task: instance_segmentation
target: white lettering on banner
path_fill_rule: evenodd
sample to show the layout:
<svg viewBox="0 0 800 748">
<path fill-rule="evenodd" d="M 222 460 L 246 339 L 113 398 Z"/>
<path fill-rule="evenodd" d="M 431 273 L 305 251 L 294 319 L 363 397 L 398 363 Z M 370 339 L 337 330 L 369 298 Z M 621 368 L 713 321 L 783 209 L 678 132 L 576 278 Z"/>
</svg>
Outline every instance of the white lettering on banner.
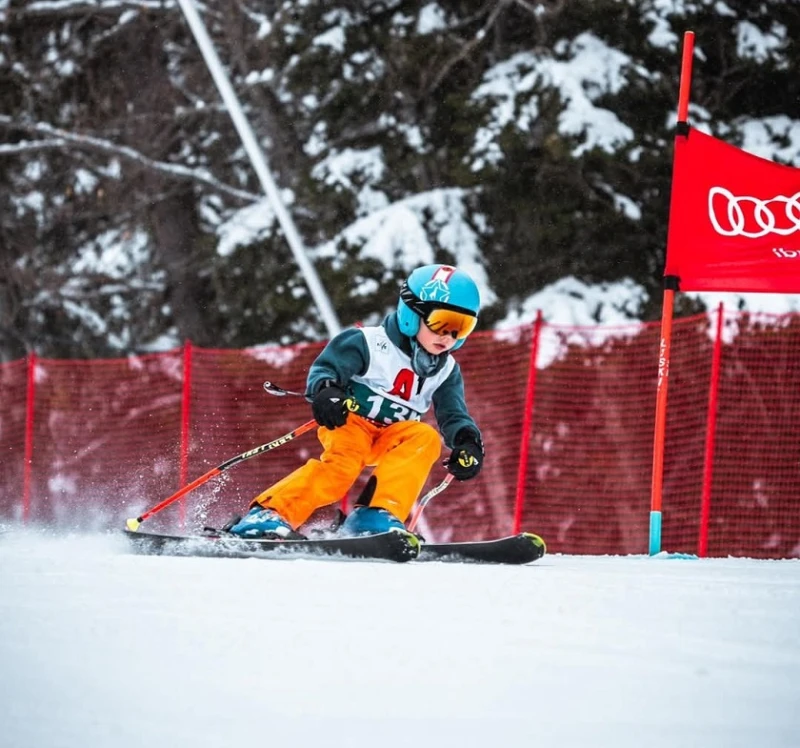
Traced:
<svg viewBox="0 0 800 748">
<path fill-rule="evenodd" d="M 777 257 L 782 258 L 794 259 L 800 257 L 800 249 L 796 250 L 787 249 L 781 248 L 773 248 L 773 252 Z"/>
<path fill-rule="evenodd" d="M 767 199 L 761 199 L 750 196 L 736 196 L 726 188 L 714 187 L 709 190 L 708 203 L 709 219 L 718 234 L 729 237 L 761 238 L 769 234 L 788 236 L 800 230 L 800 191 L 789 197 L 780 195 Z M 717 206 L 725 201 L 726 206 L 723 215 L 727 227 L 723 226 L 717 214 Z M 752 221 L 747 220 L 745 208 L 752 217 Z M 784 224 L 784 219 L 789 225 Z"/>
</svg>

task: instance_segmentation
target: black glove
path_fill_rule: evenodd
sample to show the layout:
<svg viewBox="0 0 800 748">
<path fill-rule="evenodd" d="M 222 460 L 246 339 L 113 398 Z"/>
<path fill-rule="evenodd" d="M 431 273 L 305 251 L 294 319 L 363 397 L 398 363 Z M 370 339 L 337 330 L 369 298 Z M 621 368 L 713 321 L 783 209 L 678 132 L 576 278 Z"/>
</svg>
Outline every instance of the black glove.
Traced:
<svg viewBox="0 0 800 748">
<path fill-rule="evenodd" d="M 456 480 L 462 481 L 471 479 L 477 476 L 481 469 L 484 457 L 483 445 L 478 435 L 472 430 L 461 429 L 456 435 L 452 452 L 446 464 L 447 468 Z"/>
<path fill-rule="evenodd" d="M 336 382 L 326 381 L 314 397 L 311 404 L 313 416 L 319 425 L 333 430 L 346 424 L 348 413 L 346 404 L 347 394 Z"/>
</svg>

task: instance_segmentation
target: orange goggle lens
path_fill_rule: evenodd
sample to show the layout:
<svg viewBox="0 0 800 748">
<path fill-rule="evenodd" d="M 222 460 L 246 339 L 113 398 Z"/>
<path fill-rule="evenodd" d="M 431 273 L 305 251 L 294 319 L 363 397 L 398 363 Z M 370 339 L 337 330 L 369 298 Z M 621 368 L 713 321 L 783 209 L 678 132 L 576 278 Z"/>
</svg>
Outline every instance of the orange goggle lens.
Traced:
<svg viewBox="0 0 800 748">
<path fill-rule="evenodd" d="M 447 309 L 433 309 L 424 320 L 426 325 L 430 330 L 439 335 L 452 337 L 458 340 L 464 339 L 475 329 L 477 322 L 477 317 Z"/>
</svg>

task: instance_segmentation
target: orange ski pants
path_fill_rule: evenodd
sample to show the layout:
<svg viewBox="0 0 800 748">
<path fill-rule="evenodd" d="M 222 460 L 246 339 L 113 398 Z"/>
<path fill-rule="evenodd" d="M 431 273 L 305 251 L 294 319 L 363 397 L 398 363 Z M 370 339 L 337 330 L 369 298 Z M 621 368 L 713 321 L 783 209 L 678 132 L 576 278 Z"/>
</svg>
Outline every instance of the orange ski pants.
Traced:
<svg viewBox="0 0 800 748">
<path fill-rule="evenodd" d="M 406 421 L 380 426 L 351 412 L 345 425 L 334 430 L 320 427 L 317 434 L 324 449 L 319 459 L 313 459 L 258 495 L 253 502 L 276 510 L 296 529 L 305 522 L 315 510 L 339 501 L 344 497 L 367 466 L 375 466 L 372 476 L 377 482 L 370 506 L 384 508 L 405 522 L 434 464 L 441 454 L 441 436 L 432 426 L 418 421 Z"/>
</svg>

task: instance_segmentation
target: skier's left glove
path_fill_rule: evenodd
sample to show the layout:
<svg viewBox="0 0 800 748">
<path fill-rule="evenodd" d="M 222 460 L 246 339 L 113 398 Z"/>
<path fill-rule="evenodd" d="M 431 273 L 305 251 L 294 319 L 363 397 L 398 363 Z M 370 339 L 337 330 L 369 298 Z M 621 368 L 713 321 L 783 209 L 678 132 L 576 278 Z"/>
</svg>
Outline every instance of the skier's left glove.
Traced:
<svg viewBox="0 0 800 748">
<path fill-rule="evenodd" d="M 456 480 L 462 481 L 471 479 L 477 476 L 481 469 L 484 457 L 484 448 L 479 436 L 470 429 L 461 429 L 456 435 L 452 452 L 446 464 L 447 468 Z"/>
<path fill-rule="evenodd" d="M 348 416 L 347 395 L 344 389 L 336 383 L 326 380 L 321 388 L 313 398 L 311 403 L 313 416 L 319 425 L 331 430 L 345 425 Z"/>
</svg>

